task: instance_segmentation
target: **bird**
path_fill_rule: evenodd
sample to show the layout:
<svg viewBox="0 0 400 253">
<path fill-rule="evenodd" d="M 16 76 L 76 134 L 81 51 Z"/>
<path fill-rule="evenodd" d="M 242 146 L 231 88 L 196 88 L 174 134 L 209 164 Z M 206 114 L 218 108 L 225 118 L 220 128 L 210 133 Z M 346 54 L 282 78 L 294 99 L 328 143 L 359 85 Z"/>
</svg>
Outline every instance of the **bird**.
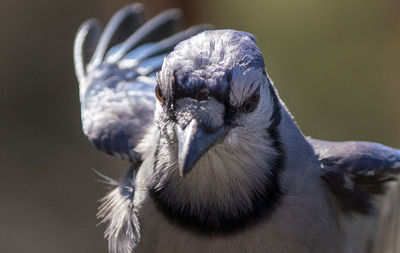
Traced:
<svg viewBox="0 0 400 253">
<path fill-rule="evenodd" d="M 105 233 L 110 253 L 145 252 L 210 252 L 325 253 L 376 252 L 392 253 L 400 251 L 399 200 L 398 174 L 400 170 L 400 151 L 377 143 L 357 141 L 331 142 L 304 136 L 276 89 L 266 70 L 265 62 L 254 35 L 246 32 L 228 29 L 216 30 L 206 24 L 183 29 L 181 24 L 182 14 L 179 9 L 170 9 L 146 21 L 143 5 L 135 3 L 124 7 L 113 16 L 103 32 L 99 21 L 92 19 L 82 24 L 77 33 L 74 46 L 74 60 L 79 89 L 83 132 L 97 149 L 128 161 L 127 169 L 119 181 L 108 179 L 113 188 L 102 200 L 98 216 L 107 226 Z"/>
</svg>

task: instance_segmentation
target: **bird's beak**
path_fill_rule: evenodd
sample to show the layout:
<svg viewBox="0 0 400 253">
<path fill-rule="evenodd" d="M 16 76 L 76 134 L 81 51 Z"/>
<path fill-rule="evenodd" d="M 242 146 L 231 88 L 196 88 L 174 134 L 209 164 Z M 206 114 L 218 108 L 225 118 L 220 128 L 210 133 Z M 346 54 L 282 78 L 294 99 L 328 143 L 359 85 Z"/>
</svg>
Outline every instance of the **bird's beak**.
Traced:
<svg viewBox="0 0 400 253">
<path fill-rule="evenodd" d="M 222 126 L 212 132 L 207 132 L 203 130 L 199 124 L 196 119 L 192 119 L 188 125 L 183 129 L 176 125 L 176 132 L 178 140 L 179 145 L 178 152 L 178 159 L 180 176 L 183 177 L 189 173 L 199 159 L 215 144 L 218 139 L 224 132 L 224 127 Z"/>
</svg>

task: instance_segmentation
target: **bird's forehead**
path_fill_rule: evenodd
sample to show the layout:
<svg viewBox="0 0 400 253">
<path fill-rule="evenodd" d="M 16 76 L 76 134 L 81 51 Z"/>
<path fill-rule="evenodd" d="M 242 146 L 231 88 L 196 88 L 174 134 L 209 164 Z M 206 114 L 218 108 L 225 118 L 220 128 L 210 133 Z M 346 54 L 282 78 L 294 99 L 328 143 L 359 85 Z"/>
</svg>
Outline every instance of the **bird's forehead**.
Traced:
<svg viewBox="0 0 400 253">
<path fill-rule="evenodd" d="M 231 84 L 232 72 L 252 68 L 264 69 L 264 62 L 261 53 L 256 44 L 253 36 L 247 33 L 230 30 L 218 30 L 214 31 L 206 31 L 178 44 L 174 51 L 170 53 L 164 62 L 162 69 L 160 73 L 162 90 L 167 96 L 173 96 L 175 100 L 184 97 L 190 97 L 201 100 L 211 96 L 221 101 L 226 101 L 229 91 L 229 85 Z"/>
</svg>

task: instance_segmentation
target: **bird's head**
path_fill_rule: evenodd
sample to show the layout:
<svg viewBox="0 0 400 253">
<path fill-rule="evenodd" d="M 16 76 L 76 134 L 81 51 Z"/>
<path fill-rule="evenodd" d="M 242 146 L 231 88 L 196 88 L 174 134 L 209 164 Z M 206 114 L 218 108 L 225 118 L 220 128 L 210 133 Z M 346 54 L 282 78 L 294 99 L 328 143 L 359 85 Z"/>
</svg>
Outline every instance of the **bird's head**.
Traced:
<svg viewBox="0 0 400 253">
<path fill-rule="evenodd" d="M 158 83 L 155 90 L 158 101 L 156 105 L 155 116 L 156 127 L 143 142 L 143 151 L 152 150 L 147 155 L 154 154 L 152 161 L 154 170 L 149 188 L 151 195 L 159 207 L 167 214 L 183 224 L 191 224 L 201 229 L 222 230 L 230 231 L 236 225 L 240 227 L 253 217 L 258 217 L 266 210 L 272 210 L 280 194 L 279 179 L 279 169 L 284 167 L 284 153 L 281 147 L 279 131 L 281 124 L 281 104 L 273 86 L 266 73 L 263 58 L 252 34 L 230 30 L 216 30 L 203 32 L 179 44 L 175 48 L 165 59 L 161 70 L 158 75 Z M 154 143 L 150 140 L 156 141 L 155 145 L 145 143 Z M 178 176 L 188 175 L 183 179 Z"/>
<path fill-rule="evenodd" d="M 203 32 L 177 45 L 175 49 L 165 58 L 162 68 L 157 77 L 156 95 L 158 99 L 155 117 L 161 135 L 169 149 L 170 163 L 174 163 L 182 177 L 191 171 L 202 157 L 213 148 L 220 148 L 240 155 L 257 151 L 252 149 L 259 145 L 264 145 L 266 152 L 270 151 L 267 147 L 270 139 L 266 130 L 273 123 L 271 119 L 274 113 L 274 98 L 271 93 L 273 88 L 265 70 L 265 66 L 262 54 L 256 44 L 255 39 L 252 34 L 231 30 L 216 30 Z M 263 151 L 259 151 L 261 156 Z"/>
</svg>

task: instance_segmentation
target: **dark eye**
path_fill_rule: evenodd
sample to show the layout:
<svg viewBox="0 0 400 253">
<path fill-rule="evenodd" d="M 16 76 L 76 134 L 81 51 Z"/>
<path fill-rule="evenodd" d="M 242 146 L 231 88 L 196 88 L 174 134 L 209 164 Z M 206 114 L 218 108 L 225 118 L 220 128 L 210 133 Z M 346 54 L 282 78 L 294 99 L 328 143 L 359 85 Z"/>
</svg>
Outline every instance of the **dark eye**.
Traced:
<svg viewBox="0 0 400 253">
<path fill-rule="evenodd" d="M 157 84 L 155 88 L 155 92 L 157 99 L 161 102 L 159 103 L 164 103 L 165 100 L 163 96 L 160 88 L 158 84 Z"/>
<path fill-rule="evenodd" d="M 244 111 L 249 113 L 254 111 L 256 108 L 258 104 L 260 99 L 260 95 L 259 92 L 257 92 L 254 94 L 245 101 L 242 106 L 243 110 Z"/>
</svg>

